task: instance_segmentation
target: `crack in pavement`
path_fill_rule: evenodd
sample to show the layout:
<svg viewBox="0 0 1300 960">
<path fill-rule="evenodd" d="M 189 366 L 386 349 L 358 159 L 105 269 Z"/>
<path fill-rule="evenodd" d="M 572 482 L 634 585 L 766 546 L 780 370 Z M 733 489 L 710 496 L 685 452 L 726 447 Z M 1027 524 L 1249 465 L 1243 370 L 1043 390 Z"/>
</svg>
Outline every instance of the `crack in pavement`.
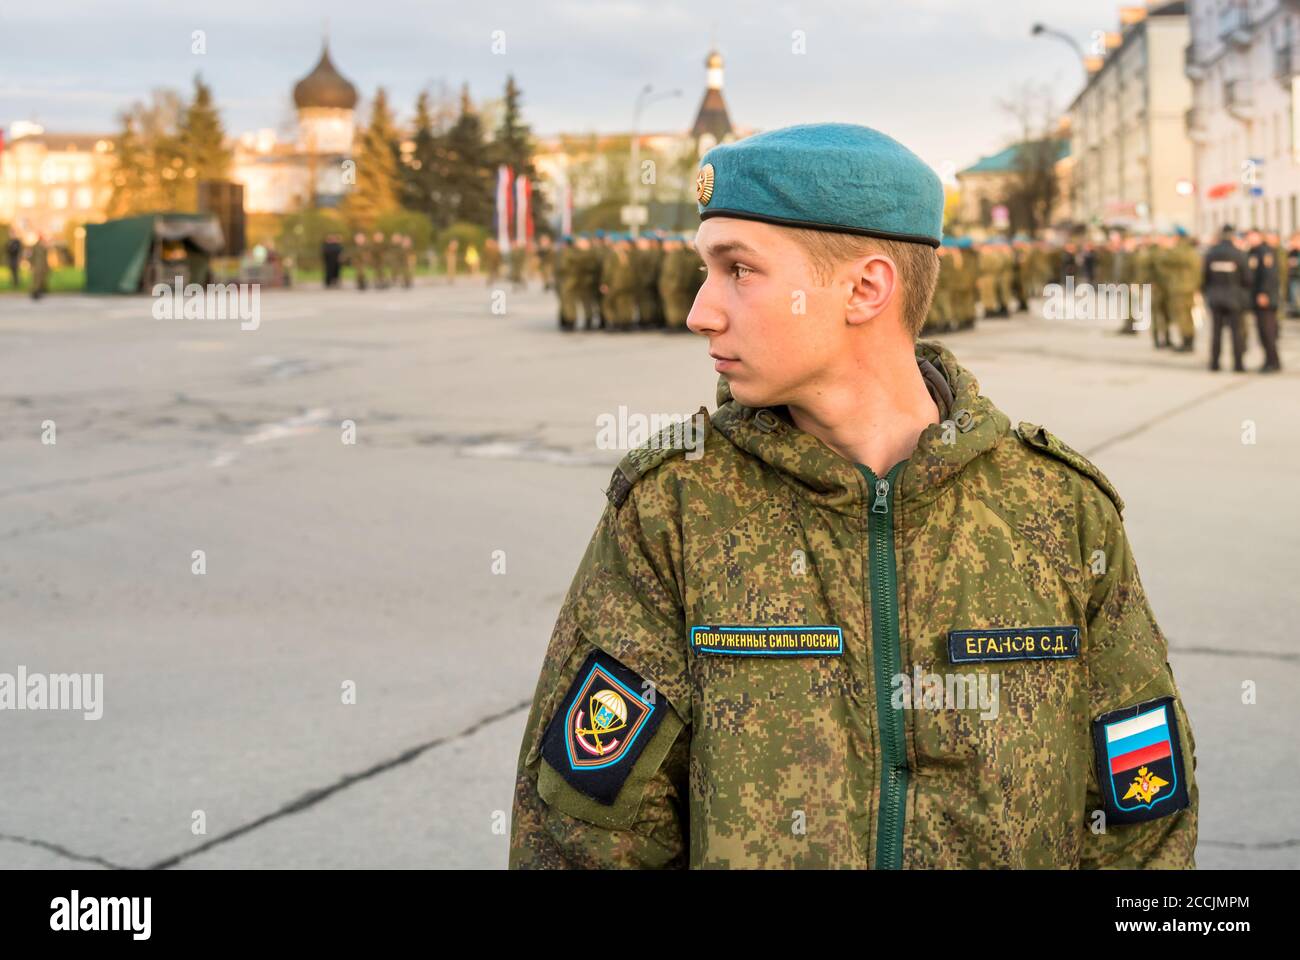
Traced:
<svg viewBox="0 0 1300 960">
<path fill-rule="evenodd" d="M 1300 846 L 1300 837 L 1272 842 L 1250 843 L 1232 841 L 1198 840 L 1198 846 L 1208 846 L 1233 849 L 1252 850 L 1286 849 Z"/>
<path fill-rule="evenodd" d="M 23 844 L 52 852 L 66 858 L 81 862 L 98 864 L 107 868 L 120 870 L 130 868 L 109 861 L 97 856 L 89 856 L 75 853 L 62 846 L 46 841 L 4 833 L 0 833 L 0 840 Z"/>
<path fill-rule="evenodd" d="M 145 869 L 168 869 L 198 854 L 235 839 L 276 820 L 302 811 L 353 785 L 412 761 L 427 751 L 471 736 L 482 728 L 528 708 L 532 702 L 531 697 L 496 713 L 485 716 L 457 733 L 427 741 L 359 772 L 346 775 L 328 786 L 309 791 L 276 810 L 209 840 L 197 846 L 151 864 Z"/>
<path fill-rule="evenodd" d="M 36 492 L 70 486 L 81 486 L 111 480 L 162 472 L 191 464 L 192 460 L 174 460 L 151 465 L 78 477 L 33 483 L 0 490 L 0 497 Z"/>
<path fill-rule="evenodd" d="M 1295 662 L 1300 661 L 1300 653 L 1276 651 L 1240 650 L 1201 646 L 1192 646 L 1186 647 L 1170 645 L 1168 649 L 1171 653 L 1211 655 L 1235 657 L 1272 659 L 1287 662 Z"/>
<path fill-rule="evenodd" d="M 210 849 L 244 835 L 275 820 L 307 809 L 354 784 L 413 761 L 427 751 L 471 736 L 487 726 L 530 707 L 532 703 L 531 697 L 495 713 L 481 718 L 457 733 L 427 741 L 363 771 L 342 777 L 332 785 L 308 792 L 275 811 L 225 833 L 195 847 L 152 864 L 145 869 L 167 869 Z M 133 869 L 97 856 L 77 854 L 59 845 L 36 839 L 0 833 L 0 840 L 24 844 L 48 851 L 75 861 L 96 864 L 109 869 L 122 870 Z M 1239 841 L 1209 840 L 1201 838 L 1197 845 L 1238 850 L 1280 850 L 1300 847 L 1300 838 L 1248 843 Z M 1219 653 L 1224 652 L 1204 647 L 1205 652 Z"/>
<path fill-rule="evenodd" d="M 1247 385 L 1250 381 L 1243 379 L 1228 382 L 1215 389 L 1191 399 L 1159 414 L 1125 431 L 1084 450 L 1083 455 L 1090 458 L 1109 447 L 1140 434 L 1160 423 L 1223 394 Z"/>
<path fill-rule="evenodd" d="M 1001 353 L 1063 361 L 1078 365 L 1131 367 L 1154 371 L 1182 371 L 1192 373 L 1205 372 L 1205 358 L 1198 353 L 1194 355 L 1201 362 L 1188 364 L 1176 356 L 1161 357 L 1153 352 L 1145 355 L 1126 355 L 1081 353 L 1050 346 L 1020 346 L 1014 339 L 1015 334 L 1032 331 L 1034 324 L 1025 324 L 1018 328 L 1008 328 L 1003 331 L 1007 336 L 996 341 L 985 339 L 968 343 L 972 350 L 985 349 L 993 351 L 989 356 Z M 1295 378 L 1289 366 L 1281 376 L 1285 378 Z M 1079 331 L 1086 336 L 1089 331 Z M 1062 328 L 1058 333 L 1067 332 Z"/>
</svg>

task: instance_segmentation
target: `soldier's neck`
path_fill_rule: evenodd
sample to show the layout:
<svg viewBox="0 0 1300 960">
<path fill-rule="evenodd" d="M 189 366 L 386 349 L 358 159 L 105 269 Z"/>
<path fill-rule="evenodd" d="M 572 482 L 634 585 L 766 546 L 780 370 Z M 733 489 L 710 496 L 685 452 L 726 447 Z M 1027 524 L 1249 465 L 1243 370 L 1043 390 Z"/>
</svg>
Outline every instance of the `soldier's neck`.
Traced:
<svg viewBox="0 0 1300 960">
<path fill-rule="evenodd" d="M 924 428 L 940 421 L 939 411 L 925 386 L 909 339 L 890 343 L 884 348 L 847 356 L 836 371 L 810 389 L 807 395 L 787 404 L 792 421 L 802 430 L 814 436 L 849 461 L 869 467 L 878 476 L 882 476 L 897 463 L 910 457 Z"/>
</svg>

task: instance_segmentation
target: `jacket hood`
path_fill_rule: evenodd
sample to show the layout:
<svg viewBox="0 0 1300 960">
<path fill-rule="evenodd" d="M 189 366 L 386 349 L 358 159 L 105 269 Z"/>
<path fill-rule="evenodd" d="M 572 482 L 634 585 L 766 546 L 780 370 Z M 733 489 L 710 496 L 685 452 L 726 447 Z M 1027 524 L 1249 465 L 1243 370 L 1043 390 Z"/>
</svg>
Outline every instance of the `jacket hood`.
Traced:
<svg viewBox="0 0 1300 960">
<path fill-rule="evenodd" d="M 939 493 L 938 489 L 962 471 L 969 463 L 991 450 L 1010 427 L 1008 418 L 980 393 L 977 380 L 939 342 L 921 341 L 916 346 L 917 364 L 940 411 L 941 423 L 929 425 L 922 434 L 904 469 L 897 496 L 901 510 Z M 830 509 L 857 514 L 870 493 L 866 480 L 855 464 L 831 449 L 819 439 L 793 425 L 785 407 L 753 408 L 742 405 L 732 397 L 724 376 L 717 385 L 717 409 L 712 418 L 712 426 L 736 446 L 776 469 L 800 494 Z"/>
</svg>

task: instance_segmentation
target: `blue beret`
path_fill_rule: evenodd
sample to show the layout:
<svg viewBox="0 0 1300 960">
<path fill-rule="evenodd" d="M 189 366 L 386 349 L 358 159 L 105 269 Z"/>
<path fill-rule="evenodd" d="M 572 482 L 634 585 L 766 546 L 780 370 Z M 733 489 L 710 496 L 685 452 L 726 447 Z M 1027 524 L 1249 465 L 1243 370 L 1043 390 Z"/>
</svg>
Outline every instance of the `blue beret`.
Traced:
<svg viewBox="0 0 1300 960">
<path fill-rule="evenodd" d="M 848 124 L 809 124 L 771 131 L 713 148 L 704 155 L 696 183 L 698 208 L 702 220 L 717 216 L 756 220 L 780 225 L 828 230 L 939 246 L 941 241 L 945 194 L 937 173 L 903 145 L 872 128 Z"/>
</svg>

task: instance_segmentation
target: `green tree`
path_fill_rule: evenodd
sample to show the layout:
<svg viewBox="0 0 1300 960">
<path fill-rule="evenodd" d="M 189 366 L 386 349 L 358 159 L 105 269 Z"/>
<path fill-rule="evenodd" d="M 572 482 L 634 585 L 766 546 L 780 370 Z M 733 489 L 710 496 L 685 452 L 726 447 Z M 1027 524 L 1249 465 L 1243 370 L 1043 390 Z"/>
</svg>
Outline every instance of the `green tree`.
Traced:
<svg viewBox="0 0 1300 960">
<path fill-rule="evenodd" d="M 355 182 L 342 204 L 342 212 L 352 226 L 368 230 L 373 229 L 379 218 L 398 209 L 401 186 L 399 174 L 399 147 L 397 127 L 387 100 L 386 93 L 382 87 L 377 90 L 372 106 L 369 123 L 362 135 L 355 159 Z"/>
<path fill-rule="evenodd" d="M 114 166 L 111 176 L 112 189 L 107 212 L 110 218 L 122 217 L 138 211 L 138 205 L 145 190 L 146 168 L 145 149 L 133 118 L 127 113 L 123 113 L 119 119 L 123 127 L 115 139 L 114 154 Z"/>
<path fill-rule="evenodd" d="M 114 170 L 112 176 L 113 192 L 109 205 L 110 215 L 117 216 L 159 211 L 193 210 L 193 202 L 186 206 L 186 156 L 180 133 L 182 102 L 176 91 L 162 89 L 153 91 L 149 103 L 138 102 L 119 116 L 123 127 L 116 138 Z"/>
<path fill-rule="evenodd" d="M 523 121 L 521 107 L 521 92 L 512 75 L 508 75 L 506 85 L 501 119 L 492 144 L 491 158 L 494 162 L 508 164 L 516 177 L 523 176 L 530 180 L 535 230 L 539 233 L 551 233 L 547 222 L 548 206 L 539 188 L 539 179 L 533 161 L 534 146 L 530 127 Z"/>
<path fill-rule="evenodd" d="M 450 223 L 450 213 L 444 200 L 444 177 L 446 162 L 442 139 L 435 130 L 429 94 L 423 90 L 417 98 L 412 151 L 409 159 L 401 168 L 402 190 L 402 205 L 408 209 L 424 214 L 435 227 L 440 229 Z"/>
<path fill-rule="evenodd" d="M 225 135 L 219 115 L 213 102 L 211 90 L 197 73 L 194 79 L 194 98 L 187 107 L 179 123 L 180 146 L 185 163 L 184 176 L 188 192 L 193 191 L 193 200 L 185 205 L 187 209 L 197 207 L 197 185 L 198 181 L 223 180 L 228 177 L 232 161 L 232 153 L 225 143 Z"/>
<path fill-rule="evenodd" d="M 492 225 L 494 198 L 495 169 L 488 155 L 480 119 L 470 99 L 468 87 L 464 86 L 461 94 L 460 113 L 445 137 L 444 200 L 448 221 L 475 224 L 490 230 Z"/>
</svg>

